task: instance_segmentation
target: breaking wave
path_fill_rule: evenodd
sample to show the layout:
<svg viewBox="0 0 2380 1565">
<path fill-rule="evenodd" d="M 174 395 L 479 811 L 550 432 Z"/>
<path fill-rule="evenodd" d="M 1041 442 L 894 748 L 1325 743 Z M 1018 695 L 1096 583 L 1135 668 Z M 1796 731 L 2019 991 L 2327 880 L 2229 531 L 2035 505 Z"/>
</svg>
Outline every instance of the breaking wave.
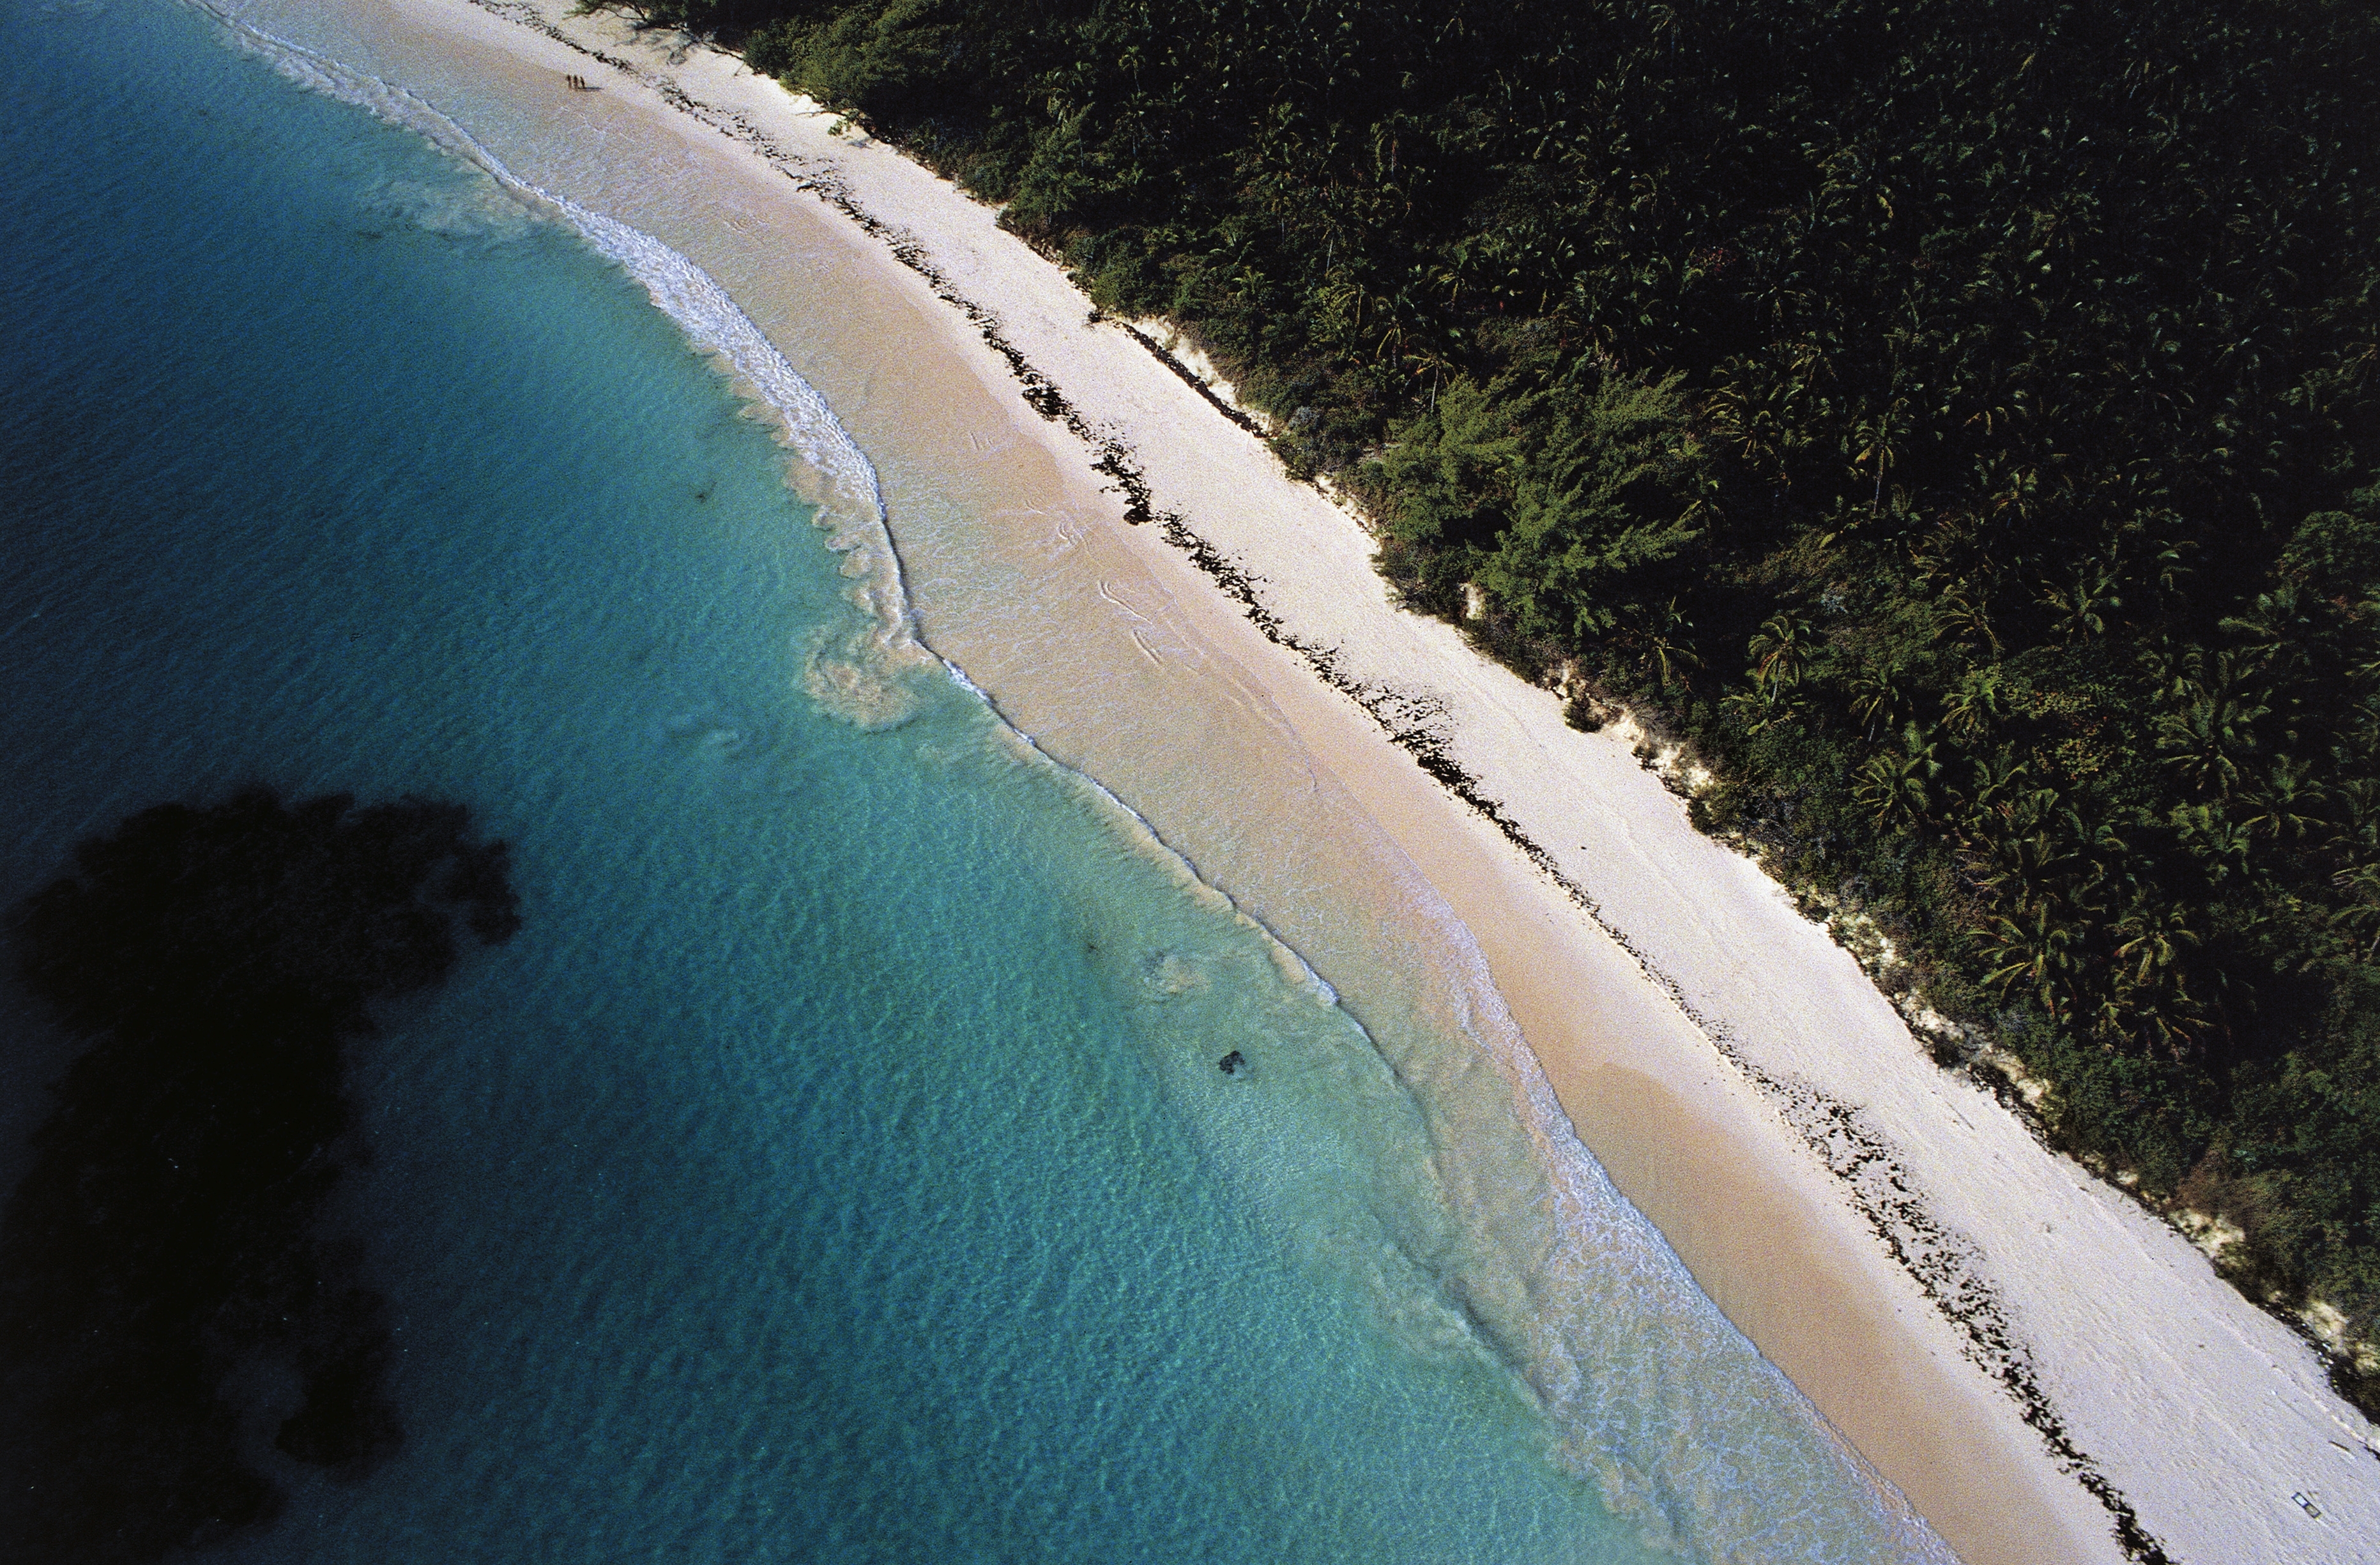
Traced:
<svg viewBox="0 0 2380 1565">
<path fill-rule="evenodd" d="M 850 597 L 868 616 L 868 626 L 856 634 L 821 634 L 805 648 L 800 683 L 819 704 L 864 728 L 880 729 L 905 722 L 921 709 L 921 696 L 909 682 L 916 670 L 950 667 L 919 641 L 879 477 L 872 464 L 827 404 L 719 284 L 692 261 L 657 237 L 520 177 L 453 119 L 408 91 L 241 20 L 204 0 L 192 1 L 225 26 L 235 40 L 298 85 L 365 109 L 384 121 L 408 129 L 482 170 L 524 208 L 557 218 L 637 282 L 696 347 L 723 366 L 748 401 L 764 411 L 783 441 L 800 459 L 795 480 L 853 582 Z M 443 233 L 458 219 L 443 209 L 423 219 Z"/>
<path fill-rule="evenodd" d="M 1435 1136 L 1440 1189 L 1479 1226 L 1470 1256 L 1433 1279 L 1458 1317 L 1452 1327 L 1512 1365 L 1551 1414 L 1565 1466 L 1600 1483 L 1608 1500 L 1658 1541 L 1706 1559 L 1829 1560 L 1876 1558 L 1949 1563 L 1949 1550 L 1702 1294 L 1660 1234 L 1626 1201 L 1580 1140 L 1502 1002 L 1469 934 L 1447 912 L 1437 917 L 1447 947 L 1471 962 L 1461 1025 L 1471 1045 L 1498 1066 L 1543 1176 L 1536 1200 L 1521 1204 L 1461 1154 L 1510 1131 L 1444 1123 Z M 481 169 L 528 212 L 552 215 L 634 278 L 697 347 L 719 360 L 802 461 L 801 481 L 868 620 L 857 633 L 820 632 L 804 650 L 800 681 L 820 705 L 865 728 L 891 727 L 921 709 L 911 673 L 932 668 L 980 697 L 984 693 L 918 638 L 877 470 L 821 397 L 713 278 L 662 240 L 521 178 L 452 119 L 413 93 L 240 20 L 204 0 L 190 0 L 288 79 L 413 131 Z M 1284 984 L 1331 1008 L 1340 998 L 1303 957 L 1202 877 L 1145 819 L 1094 778 L 1050 759 L 1138 828 L 1150 852 L 1174 860 L 1184 887 L 1230 909 L 1258 933 Z M 485 222 L 485 215 L 391 189 L 390 206 L 443 233 Z M 1871 1532 L 1846 1549 L 1836 1532 L 1846 1481 L 1875 1495 Z M 1169 995 L 1190 983 L 1169 967 L 1158 975 Z M 1028 736 L 1002 722 L 1019 747 L 1048 759 Z"/>
</svg>

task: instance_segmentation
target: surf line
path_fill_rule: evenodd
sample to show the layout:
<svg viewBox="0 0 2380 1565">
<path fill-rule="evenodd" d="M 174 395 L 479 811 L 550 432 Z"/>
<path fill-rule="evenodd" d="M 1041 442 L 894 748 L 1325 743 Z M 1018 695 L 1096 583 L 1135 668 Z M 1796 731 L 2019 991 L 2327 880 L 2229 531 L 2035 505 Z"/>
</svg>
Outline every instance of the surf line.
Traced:
<svg viewBox="0 0 2380 1565">
<path fill-rule="evenodd" d="M 1135 454 L 1112 428 L 1095 425 L 1008 337 L 998 312 L 962 292 L 936 264 L 921 238 L 868 211 L 832 164 L 787 151 L 738 111 L 722 109 L 694 98 L 674 79 L 577 39 L 519 0 L 471 0 L 472 4 L 627 76 L 689 116 L 744 145 L 795 185 L 833 208 L 925 282 L 936 297 L 955 309 L 1010 370 L 1026 405 L 1075 437 L 1091 454 L 1090 469 L 1111 479 L 1130 526 L 1157 522 L 1160 535 L 1217 587 L 1267 639 L 1298 655 L 1322 682 L 1352 700 L 1449 793 L 1480 815 L 1625 952 L 1642 974 L 1785 1118 L 1842 1185 L 1854 1210 L 1959 1335 L 1961 1354 L 2004 1389 L 2056 1462 L 2107 1510 L 2120 1548 L 2137 1565 L 2178 1565 L 2095 1458 L 2078 1445 L 2041 1382 L 2031 1346 L 2019 1334 L 1973 1242 L 1937 1218 L 1889 1138 L 1859 1106 L 1768 1071 L 1750 1059 L 1728 1025 L 1695 1006 L 1681 983 L 1606 916 L 1598 899 L 1559 864 L 1453 755 L 1451 715 L 1443 698 L 1352 676 L 1340 667 L 1341 650 L 1299 637 L 1257 590 L 1268 582 L 1199 536 L 1178 510 L 1160 510 Z M 1255 418 L 1230 405 L 1146 334 L 1118 323 L 1231 423 L 1261 441 L 1265 432 Z"/>
</svg>

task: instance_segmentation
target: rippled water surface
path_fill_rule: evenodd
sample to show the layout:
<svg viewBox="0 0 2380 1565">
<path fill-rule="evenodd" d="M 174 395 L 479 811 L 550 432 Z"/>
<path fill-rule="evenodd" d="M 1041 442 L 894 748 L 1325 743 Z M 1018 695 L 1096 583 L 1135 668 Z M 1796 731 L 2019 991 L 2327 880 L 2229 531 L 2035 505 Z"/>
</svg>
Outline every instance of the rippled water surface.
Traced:
<svg viewBox="0 0 2380 1565">
<path fill-rule="evenodd" d="M 261 45 L 169 0 L 0 4 L 0 283 L 12 329 L 0 353 L 0 665 L 7 691 L 0 893 L 11 902 L 57 870 L 73 841 L 154 801 L 219 797 L 238 785 L 454 795 L 513 844 L 527 925 L 358 1050 L 353 1083 L 372 1161 L 342 1195 L 400 1323 L 403 1455 L 357 1486 L 277 1468 L 295 1502 L 280 1523 L 218 1552 L 262 1560 L 1638 1560 L 1647 1529 L 1743 1558 L 1885 1559 L 1908 1534 L 1740 1340 L 1670 1283 L 1645 1316 L 1599 1319 L 1600 1360 L 1555 1359 L 1497 1314 L 1550 1256 L 1482 1258 L 1425 1111 L 1330 992 L 1094 786 L 1044 760 L 903 634 L 861 456 L 705 280 L 660 244 L 439 147 L 367 78 Z M 55 1038 L 10 995 L 4 1159 L 12 1175 Z M 757 418 L 688 333 L 776 406 Z M 1563 1262 L 1641 1268 L 1656 1240 Z M 1550 1390 L 1607 1423 L 1549 1417 Z M 1604 1189 L 1610 1233 L 1635 1221 Z"/>
</svg>

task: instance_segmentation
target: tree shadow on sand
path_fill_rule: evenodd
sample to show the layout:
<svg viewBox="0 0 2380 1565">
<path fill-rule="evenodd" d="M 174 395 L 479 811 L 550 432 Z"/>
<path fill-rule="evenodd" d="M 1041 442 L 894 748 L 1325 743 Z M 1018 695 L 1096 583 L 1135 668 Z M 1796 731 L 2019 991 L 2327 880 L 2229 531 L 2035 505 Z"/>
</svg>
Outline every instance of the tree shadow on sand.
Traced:
<svg viewBox="0 0 2380 1565">
<path fill-rule="evenodd" d="M 289 805 L 258 789 L 210 808 L 161 806 L 77 848 L 74 870 L 18 904 L 8 924 L 20 977 L 89 1047 L 53 1086 L 55 1111 L 32 1137 L 33 1163 L 0 1221 L 0 1556 L 30 1565 L 145 1561 L 273 1518 L 285 1501 L 268 1471 L 283 1457 L 359 1478 L 394 1454 L 401 1433 L 384 1385 L 391 1344 L 384 1301 L 363 1282 L 359 1245 L 322 1229 L 324 1199 L 356 1150 L 341 1079 L 343 1045 L 372 1032 L 371 1001 L 436 985 L 457 961 L 457 916 L 482 943 L 506 940 L 520 924 L 504 843 L 474 843 L 464 806 L 413 798 L 358 809 L 346 795 Z"/>
</svg>

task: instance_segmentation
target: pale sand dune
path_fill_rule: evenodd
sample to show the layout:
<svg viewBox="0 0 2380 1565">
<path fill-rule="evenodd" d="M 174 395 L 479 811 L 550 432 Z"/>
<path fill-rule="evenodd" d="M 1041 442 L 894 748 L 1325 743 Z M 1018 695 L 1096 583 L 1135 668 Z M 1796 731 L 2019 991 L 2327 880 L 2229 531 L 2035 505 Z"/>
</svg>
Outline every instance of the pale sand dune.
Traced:
<svg viewBox="0 0 2380 1565">
<path fill-rule="evenodd" d="M 1613 738 L 1566 729 L 1553 697 L 1478 659 L 1451 628 L 1390 608 L 1361 529 L 1116 326 L 1086 323 L 1087 301 L 978 205 L 886 149 L 831 134 L 832 122 L 720 55 L 632 40 L 615 21 L 567 19 L 565 1 L 476 9 L 465 0 L 347 0 L 340 13 L 385 50 L 496 52 L 519 78 L 522 115 L 584 115 L 601 147 L 607 115 L 665 119 L 684 140 L 681 245 L 761 323 L 803 321 L 788 350 L 880 463 L 926 634 L 1048 750 L 1099 778 L 1321 972 L 1413 969 L 1411 985 L 1375 1004 L 1443 1005 L 1475 950 L 1584 1139 L 1737 1324 L 1971 1562 L 2120 1559 L 2108 1510 L 2069 1472 L 2078 1452 L 2173 1558 L 2201 1562 L 2380 1559 L 2380 1469 L 2369 1424 L 2328 1391 L 2312 1353 L 2218 1280 L 2196 1250 L 2068 1160 L 2049 1155 L 1987 1094 L 1935 1068 L 1874 985 L 1748 861 L 1692 832 L 1679 802 Z M 1083 432 L 1122 442 L 1153 501 L 1252 578 L 1262 607 L 1344 681 L 1415 698 L 1483 794 L 1558 867 L 1567 890 L 1427 774 L 1305 656 L 1269 640 L 1155 526 L 1129 527 L 1083 438 L 1024 406 L 1014 365 L 987 346 L 970 305 L 1073 406 Z M 1948 1302 L 2000 1336 L 1985 1341 L 1952 1320 L 1876 1235 L 1874 1219 Z M 605 68 L 497 12 L 587 40 L 638 74 Z M 2054 1455 L 2004 1382 L 2036 1384 L 2035 1424 L 2064 1430 L 2070 1457 Z M 766 165 L 760 145 L 847 200 L 824 202 Z M 931 500 L 954 476 L 987 504 L 964 517 Z M 558 95 L 564 71 L 587 72 L 601 93 Z M 723 240 L 714 255 L 686 237 L 707 221 Z M 897 232 L 863 233 L 856 211 Z"/>
</svg>

